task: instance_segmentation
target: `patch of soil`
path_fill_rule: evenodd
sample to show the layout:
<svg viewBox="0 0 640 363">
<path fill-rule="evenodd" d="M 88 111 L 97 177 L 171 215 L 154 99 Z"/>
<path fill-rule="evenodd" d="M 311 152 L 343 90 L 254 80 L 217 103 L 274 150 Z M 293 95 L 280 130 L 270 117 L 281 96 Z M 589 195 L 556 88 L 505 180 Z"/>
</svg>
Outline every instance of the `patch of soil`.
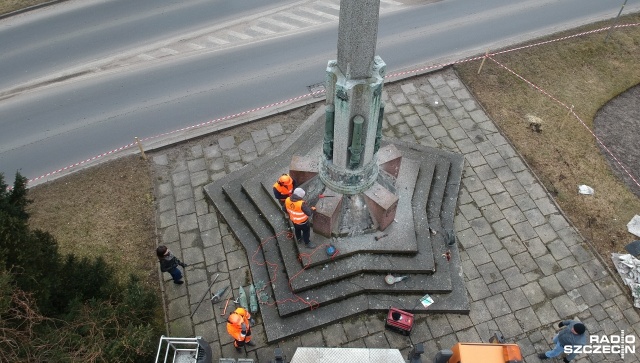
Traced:
<svg viewBox="0 0 640 363">
<path fill-rule="evenodd" d="M 598 145 L 615 174 L 622 180 L 636 196 L 640 197 L 639 175 L 640 169 L 640 127 L 640 85 L 636 85 L 613 99 L 603 106 L 597 113 L 594 120 L 595 133 L 599 140 L 606 146 L 606 151 L 602 144 Z M 614 157 L 624 166 L 625 170 L 617 163 Z"/>
<path fill-rule="evenodd" d="M 73 253 L 78 256 L 93 258 L 101 256 L 116 269 L 117 277 L 121 280 L 128 278 L 129 273 L 133 273 L 153 287 L 158 287 L 155 252 L 155 214 L 153 202 L 153 193 L 148 164 L 138 156 L 130 156 L 102 164 L 29 189 L 28 197 L 34 202 L 29 206 L 30 226 L 51 233 L 57 240 L 61 254 Z"/>
</svg>

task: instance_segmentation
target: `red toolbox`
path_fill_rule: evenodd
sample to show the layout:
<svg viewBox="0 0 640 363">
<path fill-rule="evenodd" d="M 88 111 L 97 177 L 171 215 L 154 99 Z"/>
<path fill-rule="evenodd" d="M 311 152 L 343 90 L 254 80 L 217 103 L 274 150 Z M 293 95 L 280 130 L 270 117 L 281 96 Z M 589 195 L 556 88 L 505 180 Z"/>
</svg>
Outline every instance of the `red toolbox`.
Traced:
<svg viewBox="0 0 640 363">
<path fill-rule="evenodd" d="M 408 336 L 412 330 L 414 319 L 413 314 L 394 308 L 390 308 L 386 319 L 385 328 L 399 333 Z"/>
</svg>

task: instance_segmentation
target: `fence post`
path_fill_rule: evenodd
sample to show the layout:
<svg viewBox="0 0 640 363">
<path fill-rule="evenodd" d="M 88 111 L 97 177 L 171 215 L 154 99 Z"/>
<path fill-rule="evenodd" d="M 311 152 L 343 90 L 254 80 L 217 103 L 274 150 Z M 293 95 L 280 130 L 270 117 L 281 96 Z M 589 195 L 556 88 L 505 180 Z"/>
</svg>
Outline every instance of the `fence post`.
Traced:
<svg viewBox="0 0 640 363">
<path fill-rule="evenodd" d="M 141 143 L 138 137 L 135 137 L 135 140 L 138 147 L 140 151 L 141 155 L 144 160 L 147 160 L 147 158 Z"/>
<path fill-rule="evenodd" d="M 488 48 L 485 54 L 485 57 L 483 57 L 481 64 L 477 72 L 478 76 L 479 75 L 487 58 L 489 53 L 489 49 Z"/>
</svg>

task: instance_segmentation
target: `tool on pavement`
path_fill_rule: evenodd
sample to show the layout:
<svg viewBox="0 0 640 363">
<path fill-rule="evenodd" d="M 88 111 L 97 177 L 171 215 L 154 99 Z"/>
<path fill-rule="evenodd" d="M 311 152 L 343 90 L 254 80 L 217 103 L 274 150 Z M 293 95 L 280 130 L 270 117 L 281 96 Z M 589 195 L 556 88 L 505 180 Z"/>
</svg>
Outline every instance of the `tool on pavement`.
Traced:
<svg viewBox="0 0 640 363">
<path fill-rule="evenodd" d="M 393 275 L 389 274 L 385 276 L 385 281 L 388 285 L 392 285 L 398 282 L 400 282 L 408 278 L 408 276 L 406 276 L 394 277 Z"/>
<path fill-rule="evenodd" d="M 250 309 L 249 310 L 251 314 L 254 314 L 258 312 L 259 308 L 258 301 L 255 288 L 253 284 L 251 284 L 249 288 L 249 305 Z"/>
<path fill-rule="evenodd" d="M 240 306 L 246 310 L 249 311 L 248 304 L 246 293 L 243 287 L 241 287 L 243 286 L 239 287 L 239 298 L 238 298 Z"/>
<path fill-rule="evenodd" d="M 211 302 L 214 303 L 216 303 L 220 301 L 227 290 L 229 286 L 226 286 L 222 288 L 218 290 L 217 290 L 211 298 Z"/>
<path fill-rule="evenodd" d="M 231 299 L 231 297 L 229 297 L 226 302 L 223 310 L 220 315 L 222 316 L 226 315 L 226 311 L 228 306 Z"/>
<path fill-rule="evenodd" d="M 201 304 L 204 299 L 207 295 L 207 293 L 211 294 L 211 290 L 210 292 L 212 286 L 216 281 L 219 276 L 219 273 L 218 273 L 208 287 L 208 289 L 200 300 L 196 308 L 194 309 L 192 314 L 191 315 L 192 318 L 193 316 Z"/>
<path fill-rule="evenodd" d="M 376 236 L 373 238 L 377 241 L 389 235 L 387 234 L 381 234 L 383 235 Z"/>
</svg>

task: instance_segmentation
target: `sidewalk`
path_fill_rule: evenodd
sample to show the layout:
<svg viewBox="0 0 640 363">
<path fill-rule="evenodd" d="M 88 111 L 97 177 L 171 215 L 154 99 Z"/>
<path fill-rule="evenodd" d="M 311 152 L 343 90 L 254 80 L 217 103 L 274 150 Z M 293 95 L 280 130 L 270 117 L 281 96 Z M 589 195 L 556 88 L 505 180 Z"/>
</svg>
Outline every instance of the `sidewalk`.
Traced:
<svg viewBox="0 0 640 363">
<path fill-rule="evenodd" d="M 561 213 L 549 195 L 450 69 L 385 85 L 385 103 L 384 136 L 461 153 L 466 159 L 455 224 L 460 247 L 466 287 L 472 303 L 470 315 L 418 315 L 410 338 L 385 330 L 383 314 L 367 315 L 267 346 L 260 323 L 253 328 L 253 340 L 257 345 L 249 350 L 249 357 L 263 363 L 273 359 L 273 348 L 281 347 L 289 360 L 298 346 L 398 348 L 405 358 L 412 344 L 424 343 L 423 362 L 430 362 L 438 350 L 451 348 L 456 342 L 486 342 L 494 332 L 500 331 L 508 341 L 519 343 L 526 362 L 538 362 L 537 353 L 549 349 L 556 322 L 562 319 L 581 319 L 592 335 L 635 334 L 637 347 L 640 334 L 640 316 L 631 303 L 629 291 L 621 288 Z M 236 352 L 226 329 L 226 316 L 220 316 L 224 301 L 213 306 L 207 301 L 190 317 L 215 276 L 220 274 L 212 290 L 230 284 L 236 296 L 238 287 L 247 285 L 249 251 L 244 251 L 205 199 L 202 187 L 276 148 L 298 125 L 297 119 L 282 117 L 270 124 L 272 118 L 211 135 L 152 153 L 159 239 L 187 264 L 184 285 L 173 285 L 168 274 L 162 276 L 171 336 L 201 336 L 211 344 L 215 357 L 245 357 Z M 640 362 L 636 355 L 626 354 L 623 361 L 618 354 L 581 354 L 576 362 Z"/>
</svg>

